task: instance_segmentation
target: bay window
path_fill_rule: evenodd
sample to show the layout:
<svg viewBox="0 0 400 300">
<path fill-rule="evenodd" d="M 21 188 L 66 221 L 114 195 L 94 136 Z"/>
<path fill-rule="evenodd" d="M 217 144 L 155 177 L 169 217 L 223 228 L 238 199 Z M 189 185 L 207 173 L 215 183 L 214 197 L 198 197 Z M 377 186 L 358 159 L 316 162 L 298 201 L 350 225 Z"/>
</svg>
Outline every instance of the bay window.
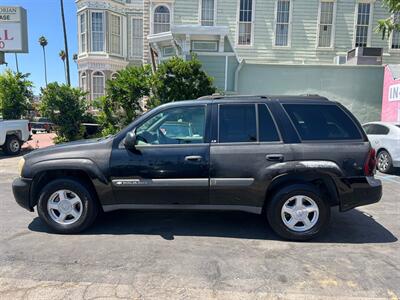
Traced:
<svg viewBox="0 0 400 300">
<path fill-rule="evenodd" d="M 87 50 L 87 38 L 86 31 L 87 33 L 86 26 L 86 15 L 87 14 L 83 13 L 79 15 L 79 37 L 80 35 L 79 43 L 80 41 L 79 48 L 79 53 L 85 53 Z"/>
<path fill-rule="evenodd" d="M 113 14 L 111 14 L 110 17 L 110 39 L 111 37 L 110 45 L 110 49 L 111 53 L 120 55 L 121 53 L 121 17 Z"/>
<path fill-rule="evenodd" d="M 93 73 L 92 78 L 92 100 L 94 100 L 104 95 L 105 83 L 105 78 L 103 73 L 99 71 L 97 71 Z"/>
<path fill-rule="evenodd" d="M 143 19 L 141 18 L 132 18 L 132 24 L 131 22 L 132 27 L 132 31 L 131 29 L 132 35 L 131 56 L 132 58 L 137 59 L 142 59 L 143 57 L 143 41 L 144 43 L 143 34 Z"/>
<path fill-rule="evenodd" d="M 94 52 L 104 52 L 105 50 L 104 43 L 105 39 L 104 26 L 104 14 L 101 12 L 92 12 L 91 15 L 91 22 L 92 36 L 91 40 L 92 42 L 91 47 L 91 51 Z"/>
</svg>

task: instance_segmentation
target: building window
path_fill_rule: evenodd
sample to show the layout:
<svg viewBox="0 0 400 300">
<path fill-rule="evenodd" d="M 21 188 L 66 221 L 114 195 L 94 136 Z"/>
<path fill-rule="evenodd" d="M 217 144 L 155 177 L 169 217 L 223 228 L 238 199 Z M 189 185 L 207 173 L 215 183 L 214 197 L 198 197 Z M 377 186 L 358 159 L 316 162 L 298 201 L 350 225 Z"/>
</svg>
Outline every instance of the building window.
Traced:
<svg viewBox="0 0 400 300">
<path fill-rule="evenodd" d="M 81 53 L 85 53 L 87 50 L 87 44 L 86 39 L 87 41 L 86 34 L 86 15 L 87 14 L 83 13 L 79 15 L 79 27 L 80 43 L 79 52 Z"/>
<path fill-rule="evenodd" d="M 154 12 L 153 33 L 155 34 L 170 31 L 170 12 L 167 6 L 161 5 L 156 8 Z"/>
<path fill-rule="evenodd" d="M 218 50 L 218 42 L 216 41 L 205 41 L 199 40 L 197 41 L 192 41 L 192 45 L 191 49 L 194 51 L 205 52 L 217 52 Z"/>
<path fill-rule="evenodd" d="M 87 79 L 86 72 L 82 72 L 81 75 L 80 86 L 83 91 L 87 91 Z"/>
<path fill-rule="evenodd" d="M 116 73 L 115 71 L 111 76 L 111 80 L 113 80 L 117 79 L 118 75 L 117 71 Z"/>
<path fill-rule="evenodd" d="M 104 14 L 101 12 L 92 12 L 91 16 L 92 24 L 92 51 L 95 52 L 103 52 L 104 50 Z"/>
<path fill-rule="evenodd" d="M 355 47 L 367 47 L 369 39 L 370 14 L 371 12 L 371 3 L 358 3 L 357 14 L 356 30 L 355 43 Z"/>
<path fill-rule="evenodd" d="M 214 13 L 215 15 L 215 1 L 217 0 L 200 0 L 201 2 L 201 25 L 204 26 L 214 26 L 215 18 Z"/>
<path fill-rule="evenodd" d="M 318 30 L 319 34 L 318 41 L 318 47 L 333 47 L 334 19 L 334 14 L 335 2 L 331 1 L 321 1 L 320 4 L 319 26 Z"/>
<path fill-rule="evenodd" d="M 391 45 L 391 49 L 400 49 L 400 30 L 395 30 L 392 32 Z M 393 17 L 394 23 L 398 24 L 400 21 L 400 12 L 395 14 L 394 15 Z"/>
<path fill-rule="evenodd" d="M 288 0 L 278 0 L 277 2 L 276 13 L 276 18 L 275 41 L 275 46 L 284 46 L 284 47 L 289 45 L 289 39 L 290 11 L 290 1 Z"/>
<path fill-rule="evenodd" d="M 253 17 L 253 1 L 255 0 L 238 0 L 240 1 L 239 5 L 240 5 L 239 9 L 238 36 L 238 45 L 251 45 L 252 43 Z"/>
<path fill-rule="evenodd" d="M 140 18 L 132 18 L 132 42 L 131 57 L 135 59 L 142 59 L 143 57 L 143 40 L 144 42 L 143 35 L 143 20 Z"/>
<path fill-rule="evenodd" d="M 92 94 L 93 100 L 98 98 L 104 95 L 105 81 L 104 73 L 97 71 L 93 73 L 92 78 Z"/>
<path fill-rule="evenodd" d="M 113 14 L 111 14 L 110 19 L 110 34 L 111 40 L 110 49 L 111 53 L 117 54 L 121 55 L 121 17 Z"/>
<path fill-rule="evenodd" d="M 162 50 L 163 57 L 168 57 L 176 55 L 176 53 L 175 48 L 171 46 L 166 46 L 168 47 L 163 47 Z"/>
</svg>

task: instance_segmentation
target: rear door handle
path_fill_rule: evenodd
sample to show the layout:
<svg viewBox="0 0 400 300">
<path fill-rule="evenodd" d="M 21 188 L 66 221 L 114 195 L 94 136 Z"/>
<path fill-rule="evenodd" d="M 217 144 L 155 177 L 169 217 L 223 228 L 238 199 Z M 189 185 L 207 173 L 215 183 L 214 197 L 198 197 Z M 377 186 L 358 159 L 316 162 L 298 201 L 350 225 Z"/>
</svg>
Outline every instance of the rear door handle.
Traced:
<svg viewBox="0 0 400 300">
<path fill-rule="evenodd" d="M 270 155 L 266 155 L 266 159 L 269 161 L 276 161 L 280 162 L 284 161 L 284 156 L 281 154 L 268 154 Z"/>
<path fill-rule="evenodd" d="M 202 156 L 186 156 L 185 159 L 185 161 L 200 161 L 202 160 Z"/>
</svg>

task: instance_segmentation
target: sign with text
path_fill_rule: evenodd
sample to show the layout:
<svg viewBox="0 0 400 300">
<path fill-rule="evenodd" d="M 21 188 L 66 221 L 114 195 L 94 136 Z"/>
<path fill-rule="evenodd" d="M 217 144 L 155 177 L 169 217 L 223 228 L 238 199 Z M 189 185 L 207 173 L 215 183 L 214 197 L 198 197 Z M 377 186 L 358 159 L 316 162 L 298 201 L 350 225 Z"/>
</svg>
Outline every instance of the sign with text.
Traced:
<svg viewBox="0 0 400 300">
<path fill-rule="evenodd" d="M 27 23 L 26 10 L 21 7 L 11 6 L 0 6 L 0 52 L 28 53 Z"/>
<path fill-rule="evenodd" d="M 394 84 L 396 85 L 392 85 L 389 87 L 389 91 L 388 100 L 389 102 L 396 101 L 400 101 L 400 84 Z"/>
</svg>

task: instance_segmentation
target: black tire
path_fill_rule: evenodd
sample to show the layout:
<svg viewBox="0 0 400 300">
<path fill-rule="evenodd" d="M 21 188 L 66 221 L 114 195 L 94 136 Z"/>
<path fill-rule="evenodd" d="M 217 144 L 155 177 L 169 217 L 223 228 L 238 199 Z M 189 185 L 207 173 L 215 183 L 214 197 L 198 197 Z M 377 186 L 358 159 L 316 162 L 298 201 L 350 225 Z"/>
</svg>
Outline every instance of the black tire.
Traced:
<svg viewBox="0 0 400 300">
<path fill-rule="evenodd" d="M 21 142 L 17 136 L 15 135 L 8 135 L 6 138 L 6 140 L 3 148 L 5 153 L 8 155 L 18 155 L 21 151 Z"/>
<path fill-rule="evenodd" d="M 37 206 L 38 214 L 41 220 L 45 222 L 51 229 L 57 233 L 69 234 L 72 233 L 78 233 L 88 228 L 95 220 L 98 214 L 99 210 L 97 199 L 90 189 L 80 182 L 73 179 L 68 179 L 64 178 L 62 179 L 56 179 L 45 186 L 40 193 L 40 194 Z M 69 224 L 60 224 L 53 220 L 49 213 L 47 206 L 51 196 L 56 192 L 63 189 L 71 191 L 79 196 L 83 204 L 82 213 L 75 223 Z"/>
<path fill-rule="evenodd" d="M 311 185 L 301 184 L 295 184 L 293 185 L 287 186 L 275 193 L 268 203 L 266 212 L 268 221 L 274 232 L 281 237 L 288 240 L 299 241 L 306 241 L 314 238 L 326 229 L 330 219 L 330 206 L 328 202 L 321 199 L 320 193 L 316 188 Z M 291 229 L 285 225 L 281 216 L 282 208 L 286 201 L 295 195 L 300 195 L 308 197 L 312 199 L 318 207 L 319 215 L 314 226 L 307 230 L 299 232 Z"/>
<path fill-rule="evenodd" d="M 389 173 L 393 172 L 393 163 L 390 153 L 385 150 L 380 150 L 377 155 L 377 169 L 382 173 L 388 174 Z M 387 159 L 387 165 L 383 163 L 385 159 L 386 161 Z"/>
<path fill-rule="evenodd" d="M 32 134 L 36 134 L 38 132 L 36 130 L 32 130 Z"/>
</svg>

